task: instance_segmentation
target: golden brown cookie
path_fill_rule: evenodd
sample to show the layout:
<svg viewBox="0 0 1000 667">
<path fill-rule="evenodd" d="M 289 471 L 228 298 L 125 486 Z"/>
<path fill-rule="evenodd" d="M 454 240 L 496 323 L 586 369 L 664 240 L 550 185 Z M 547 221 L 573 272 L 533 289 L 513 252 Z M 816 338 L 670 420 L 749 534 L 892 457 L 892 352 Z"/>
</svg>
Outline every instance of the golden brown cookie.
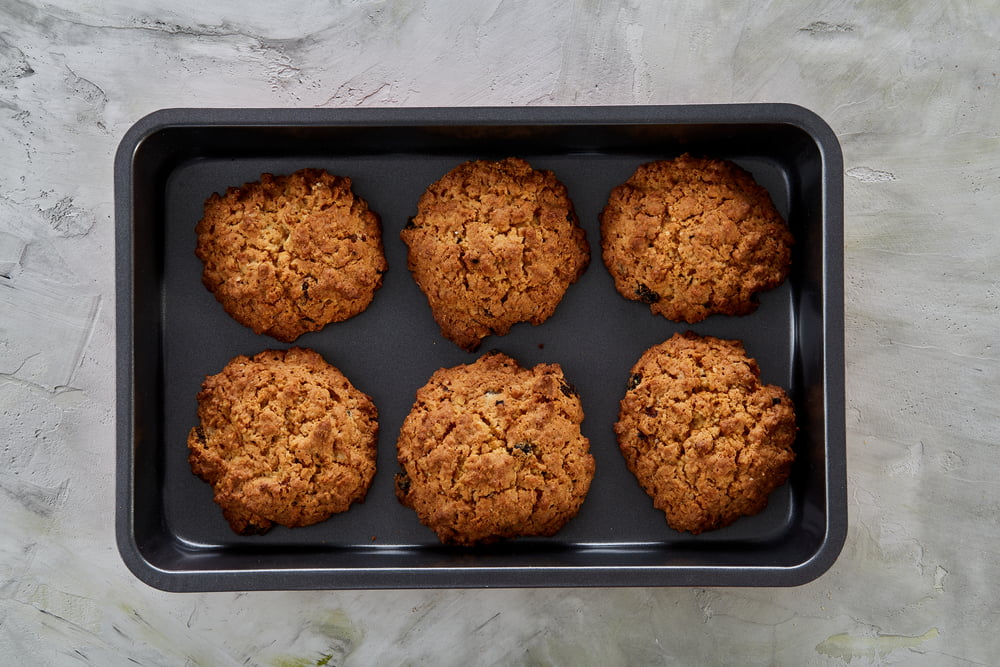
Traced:
<svg viewBox="0 0 1000 667">
<path fill-rule="evenodd" d="M 363 199 L 351 192 L 351 179 L 332 175 L 320 169 L 303 169 L 286 176 L 262 175 L 260 181 L 229 188 L 224 195 L 214 194 L 205 202 L 204 215 L 195 228 L 198 235 L 196 254 L 204 263 L 203 282 L 233 318 L 259 333 L 266 333 L 281 341 L 292 342 L 302 334 L 354 316 L 366 309 L 381 283 L 386 268 L 379 217 Z"/>
<path fill-rule="evenodd" d="M 619 446 L 629 468 L 674 529 L 696 534 L 728 525 L 740 517 L 762 512 L 772 491 L 784 483 L 790 474 L 796 430 L 793 403 L 779 386 L 760 384 L 758 363 L 747 356 L 741 342 L 681 333 L 646 351 L 632 369 L 615 428 Z"/>
<path fill-rule="evenodd" d="M 468 351 L 475 350 L 486 335 L 505 335 L 513 324 L 526 321 L 536 325 L 551 317 L 569 285 L 577 280 L 589 262 L 589 247 L 566 190 L 551 171 L 533 169 L 527 162 L 516 157 L 497 161 L 471 161 L 458 166 L 428 188 L 418 202 L 418 213 L 400 233 L 409 248 L 408 267 L 425 295 L 443 335 Z"/>
<path fill-rule="evenodd" d="M 198 396 L 199 426 L 192 428 L 188 436 L 189 462 L 194 473 L 213 486 L 214 498 L 236 534 L 264 533 L 275 523 L 290 527 L 311 525 L 347 510 L 351 503 L 363 501 L 375 472 L 378 417 L 376 406 L 337 369 L 312 350 L 295 347 L 288 350 L 267 350 L 252 357 L 236 356 L 219 374 L 207 377 Z"/>
<path fill-rule="evenodd" d="M 594 461 L 589 452 L 589 442 L 579 429 L 584 416 L 579 398 L 557 364 L 541 364 L 527 370 L 505 354 L 489 353 L 471 364 L 438 370 L 417 393 L 415 402 L 402 427 L 397 444 L 399 462 L 403 472 L 396 476 L 396 492 L 400 502 L 416 511 L 420 521 L 433 530 L 444 544 L 470 545 L 520 536 L 551 536 L 578 513 L 594 475 Z"/>
<path fill-rule="evenodd" d="M 652 312 L 676 321 L 695 323 L 713 314 L 746 315 L 757 309 L 756 293 L 776 287 L 784 281 L 790 268 L 792 236 L 765 189 L 746 171 L 729 161 L 682 156 L 674 160 L 642 164 L 626 182 L 613 190 L 601 215 L 602 256 L 619 292 L 627 298 L 649 304 Z"/>
</svg>

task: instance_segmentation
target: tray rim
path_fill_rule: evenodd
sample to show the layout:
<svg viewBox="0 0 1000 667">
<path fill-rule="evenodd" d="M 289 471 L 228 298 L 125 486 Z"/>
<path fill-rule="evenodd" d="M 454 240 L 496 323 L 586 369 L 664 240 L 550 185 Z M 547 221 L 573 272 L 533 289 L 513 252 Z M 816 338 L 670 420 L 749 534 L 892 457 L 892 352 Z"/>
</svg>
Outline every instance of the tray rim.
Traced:
<svg viewBox="0 0 1000 667">
<path fill-rule="evenodd" d="M 843 548 L 847 532 L 846 429 L 844 409 L 832 415 L 830 403 L 835 399 L 844 407 L 845 387 L 843 298 L 831 299 L 831 286 L 843 296 L 843 159 L 840 144 L 832 128 L 817 114 L 802 106 L 786 103 L 739 103 L 731 104 L 570 106 L 394 107 L 365 108 L 181 107 L 158 109 L 138 119 L 123 135 L 114 156 L 116 310 L 116 420 L 115 529 L 118 552 L 128 569 L 144 583 L 165 591 L 301 590 L 526 587 L 798 586 L 816 579 L 833 565 Z M 824 420 L 825 513 L 823 540 L 808 559 L 790 566 L 635 565 L 429 568 L 292 568 L 261 570 L 170 570 L 157 566 L 143 555 L 134 534 L 134 441 L 135 431 L 134 342 L 132 296 L 133 162 L 143 141 L 167 128 L 278 127 L 448 126 L 461 125 L 696 125 L 704 126 L 769 124 L 790 125 L 803 131 L 815 142 L 821 161 L 821 218 L 823 226 L 822 280 Z M 597 574 L 605 575 L 601 584 L 588 583 Z M 247 585 L 250 576 L 258 577 L 252 586 Z"/>
</svg>

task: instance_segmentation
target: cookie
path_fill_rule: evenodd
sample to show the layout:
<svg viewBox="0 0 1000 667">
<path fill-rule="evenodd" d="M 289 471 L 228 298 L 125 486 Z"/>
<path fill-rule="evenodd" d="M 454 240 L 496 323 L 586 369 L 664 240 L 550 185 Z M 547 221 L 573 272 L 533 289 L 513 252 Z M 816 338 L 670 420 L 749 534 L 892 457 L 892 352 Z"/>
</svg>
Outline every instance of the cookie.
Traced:
<svg viewBox="0 0 1000 667">
<path fill-rule="evenodd" d="M 503 353 L 489 353 L 471 364 L 439 369 L 417 393 L 416 400 L 404 422 L 397 442 L 398 460 L 403 472 L 395 476 L 396 494 L 402 504 L 414 510 L 422 523 L 433 530 L 444 544 L 469 545 L 522 536 L 552 536 L 576 515 L 589 489 L 594 472 L 594 461 L 589 452 L 589 441 L 579 430 L 584 416 L 580 399 L 557 364 L 540 364 L 528 370 Z"/>
<path fill-rule="evenodd" d="M 747 356 L 741 342 L 688 334 L 678 334 L 646 351 L 632 369 L 615 428 L 620 448 L 628 467 L 673 529 L 698 533 L 727 526 L 741 516 L 757 514 L 765 508 L 769 495 L 787 480 L 794 457 L 793 445 L 796 435 L 794 407 L 786 393 L 778 386 L 760 384 L 758 363 Z"/>
<path fill-rule="evenodd" d="M 713 314 L 746 315 L 758 308 L 757 294 L 782 284 L 789 272 L 793 238 L 767 192 L 749 173 L 729 161 L 682 156 L 674 160 L 643 163 L 625 183 L 613 189 L 601 214 L 602 252 L 604 261 L 622 296 L 648 304 L 652 312 L 675 321 L 695 323 Z"/>
<path fill-rule="evenodd" d="M 262 175 L 259 181 L 227 189 L 225 195 L 214 194 L 205 202 L 203 218 L 198 222 L 196 255 L 204 262 L 202 281 L 232 317 L 259 334 L 264 333 L 284 342 L 292 342 L 304 333 L 319 330 L 330 323 L 343 321 L 367 309 L 387 267 L 382 244 L 380 218 L 365 201 L 352 192 L 350 178 L 332 175 L 320 169 L 303 169 L 286 176 Z"/>
<path fill-rule="evenodd" d="M 505 335 L 514 324 L 527 321 L 537 325 L 551 317 L 569 285 L 576 281 L 589 263 L 589 247 L 564 185 L 549 171 L 533 169 L 528 162 L 515 157 L 497 161 L 469 161 L 455 168 L 425 190 L 418 203 L 418 212 L 400 233 L 408 248 L 408 266 L 418 286 L 423 291 L 443 335 L 467 351 L 474 351 L 487 335 Z"/>
<path fill-rule="evenodd" d="M 274 523 L 294 528 L 314 524 L 348 509 L 353 502 L 363 502 L 376 469 L 377 409 L 369 397 L 354 387 L 343 374 L 314 351 L 297 347 L 287 350 L 267 350 L 252 357 L 236 356 L 220 373 L 206 378 L 197 397 L 200 425 L 191 429 L 188 436 L 189 460 L 192 472 L 213 486 L 214 498 L 234 532 L 242 535 L 266 532 Z"/>
</svg>

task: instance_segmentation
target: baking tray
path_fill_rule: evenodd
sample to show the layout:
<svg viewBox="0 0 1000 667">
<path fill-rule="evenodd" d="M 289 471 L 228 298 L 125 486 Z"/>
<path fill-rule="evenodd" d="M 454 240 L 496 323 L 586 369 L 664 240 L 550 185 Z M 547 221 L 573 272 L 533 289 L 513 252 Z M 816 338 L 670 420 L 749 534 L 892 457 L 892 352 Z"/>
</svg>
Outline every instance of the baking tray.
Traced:
<svg viewBox="0 0 1000 667">
<path fill-rule="evenodd" d="M 842 157 L 836 136 L 822 119 L 804 108 L 785 104 L 674 106 L 387 109 L 168 109 L 141 118 L 123 137 L 115 159 L 117 316 L 117 543 L 124 562 L 140 579 L 157 588 L 175 591 L 289 589 L 618 586 L 784 586 L 805 583 L 827 570 L 841 550 L 847 526 L 844 418 L 842 227 Z M 580 392 L 586 415 L 583 426 L 596 460 L 596 477 L 578 516 L 553 538 L 516 539 L 480 548 L 445 547 L 394 497 L 395 438 L 419 388 L 437 368 L 477 359 L 443 338 L 406 267 L 406 247 L 398 237 L 424 188 L 463 160 L 521 156 L 539 168 L 551 169 L 566 184 L 591 246 L 592 262 L 580 281 L 570 287 L 552 319 L 541 325 L 517 324 L 507 336 L 486 338 L 481 350 L 500 349 L 527 365 L 557 361 Z M 361 315 L 299 338 L 295 344 L 316 349 L 373 398 L 380 412 L 378 470 L 365 502 L 318 525 L 293 530 L 277 527 L 264 536 L 240 537 L 231 532 L 206 485 L 187 466 L 186 432 L 196 423 L 196 394 L 205 375 L 217 373 L 232 356 L 287 346 L 232 321 L 201 283 L 193 230 L 208 195 L 258 178 L 262 172 L 289 173 L 301 167 L 318 167 L 353 178 L 354 188 L 381 215 L 389 270 L 371 306 Z M 800 429 L 791 479 L 774 493 L 765 512 L 699 537 L 673 532 L 628 471 L 618 451 L 612 427 L 631 367 L 645 349 L 684 329 L 742 341 L 762 367 L 762 380 L 786 387 L 797 407 Z M 675 324 L 620 296 L 601 260 L 598 216 L 610 191 L 644 161 L 674 157 L 684 152 L 733 160 L 749 170 L 769 190 L 796 237 L 791 275 L 784 285 L 761 296 L 760 310 L 746 317 L 715 316 L 695 325 Z"/>
</svg>

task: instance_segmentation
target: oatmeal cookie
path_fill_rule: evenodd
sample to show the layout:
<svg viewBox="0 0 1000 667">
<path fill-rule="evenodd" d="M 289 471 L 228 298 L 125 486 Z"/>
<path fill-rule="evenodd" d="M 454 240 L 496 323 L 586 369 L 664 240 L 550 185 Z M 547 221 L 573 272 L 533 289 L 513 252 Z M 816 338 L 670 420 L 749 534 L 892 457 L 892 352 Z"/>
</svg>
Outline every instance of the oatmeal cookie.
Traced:
<svg viewBox="0 0 1000 667">
<path fill-rule="evenodd" d="M 796 431 L 793 403 L 779 386 L 760 384 L 758 363 L 747 356 L 741 342 L 681 333 L 646 351 L 632 369 L 615 428 L 619 445 L 628 467 L 674 529 L 696 534 L 728 525 L 741 516 L 757 514 L 765 508 L 770 493 L 787 480 L 794 457 L 793 447 Z"/>
<path fill-rule="evenodd" d="M 584 416 L 580 400 L 557 364 L 540 364 L 531 369 L 521 368 L 515 360 L 501 353 L 489 353 L 471 364 L 438 370 L 417 393 L 416 400 L 401 429 L 397 445 L 399 462 L 403 472 L 395 476 L 396 494 L 402 504 L 415 510 L 421 522 L 433 530 L 444 544 L 470 545 L 521 536 L 552 536 L 576 515 L 589 489 L 595 469 L 588 442 L 579 429 Z"/>
<path fill-rule="evenodd" d="M 232 317 L 259 334 L 263 332 L 283 342 L 291 342 L 304 333 L 319 330 L 330 323 L 343 321 L 367 309 L 387 267 L 382 244 L 380 218 L 363 199 L 352 193 L 350 178 L 335 176 L 319 169 L 303 169 L 286 176 L 262 175 L 259 181 L 227 189 L 225 195 L 213 194 L 204 204 L 204 215 L 195 228 L 198 236 L 196 254 L 204 262 L 203 282 Z"/>
<path fill-rule="evenodd" d="M 589 247 L 567 192 L 551 171 L 533 169 L 527 162 L 516 157 L 497 161 L 470 161 L 455 168 L 427 189 L 418 202 L 418 213 L 400 233 L 408 248 L 408 267 L 425 296 L 443 335 L 470 352 L 489 334 L 505 335 L 513 324 L 525 321 L 537 325 L 551 317 L 569 285 L 577 280 L 589 262 Z"/>
<path fill-rule="evenodd" d="M 756 294 L 780 285 L 788 275 L 791 259 L 792 235 L 776 209 L 767 191 L 747 172 L 730 161 L 682 156 L 674 160 L 643 163 L 625 183 L 614 188 L 601 215 L 602 256 L 619 292 L 627 298 L 648 304 L 652 312 L 676 321 L 695 323 L 713 314 L 746 315 L 757 309 Z"/>
<path fill-rule="evenodd" d="M 215 499 L 234 532 L 241 534 L 264 533 L 275 523 L 294 528 L 318 523 L 364 499 L 375 472 L 378 411 L 369 397 L 354 387 L 343 374 L 314 351 L 297 347 L 287 350 L 268 350 L 251 357 L 236 356 L 219 374 L 207 377 L 197 398 L 200 423 L 188 435 L 189 460 L 193 473 L 212 485 Z"/>
</svg>

